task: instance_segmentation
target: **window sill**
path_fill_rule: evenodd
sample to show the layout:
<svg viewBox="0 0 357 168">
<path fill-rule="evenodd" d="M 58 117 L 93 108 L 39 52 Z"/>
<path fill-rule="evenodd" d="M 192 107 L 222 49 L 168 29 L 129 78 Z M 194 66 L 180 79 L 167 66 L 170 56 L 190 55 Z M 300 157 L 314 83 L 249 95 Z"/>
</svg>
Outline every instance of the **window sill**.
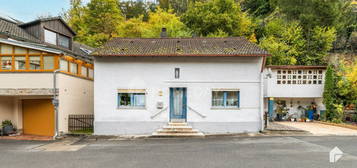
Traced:
<svg viewBox="0 0 357 168">
<path fill-rule="evenodd" d="M 211 110 L 240 110 L 240 108 L 238 107 L 211 107 Z"/>
<path fill-rule="evenodd" d="M 117 107 L 117 110 L 146 110 L 146 107 Z"/>
</svg>

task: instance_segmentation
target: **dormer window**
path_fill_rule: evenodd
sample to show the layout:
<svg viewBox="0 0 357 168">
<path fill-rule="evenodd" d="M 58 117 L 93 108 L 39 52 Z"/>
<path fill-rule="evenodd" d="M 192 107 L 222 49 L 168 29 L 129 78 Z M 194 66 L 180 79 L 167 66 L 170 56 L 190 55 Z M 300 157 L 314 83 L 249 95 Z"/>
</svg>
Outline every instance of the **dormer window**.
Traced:
<svg viewBox="0 0 357 168">
<path fill-rule="evenodd" d="M 45 42 L 50 44 L 59 46 L 60 47 L 70 49 L 70 38 L 64 35 L 51 31 L 47 29 L 44 29 L 44 38 Z"/>
<path fill-rule="evenodd" d="M 58 43 L 60 44 L 57 44 L 61 47 L 65 48 L 69 48 L 70 42 L 70 38 L 66 36 L 60 35 L 59 36 Z"/>
<path fill-rule="evenodd" d="M 44 33 L 45 38 L 44 38 L 46 43 L 53 44 L 53 45 L 57 45 L 57 40 L 56 33 L 52 31 L 46 29 L 45 28 Z"/>
</svg>

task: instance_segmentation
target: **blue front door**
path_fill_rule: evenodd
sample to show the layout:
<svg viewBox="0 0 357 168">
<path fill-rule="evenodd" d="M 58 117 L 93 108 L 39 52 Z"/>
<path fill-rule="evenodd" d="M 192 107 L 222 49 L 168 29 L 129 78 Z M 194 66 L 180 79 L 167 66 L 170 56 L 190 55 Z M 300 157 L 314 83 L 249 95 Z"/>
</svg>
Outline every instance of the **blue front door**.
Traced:
<svg viewBox="0 0 357 168">
<path fill-rule="evenodd" d="M 187 89 L 185 88 L 170 88 L 170 120 L 182 120 L 186 121 L 187 105 Z"/>
</svg>

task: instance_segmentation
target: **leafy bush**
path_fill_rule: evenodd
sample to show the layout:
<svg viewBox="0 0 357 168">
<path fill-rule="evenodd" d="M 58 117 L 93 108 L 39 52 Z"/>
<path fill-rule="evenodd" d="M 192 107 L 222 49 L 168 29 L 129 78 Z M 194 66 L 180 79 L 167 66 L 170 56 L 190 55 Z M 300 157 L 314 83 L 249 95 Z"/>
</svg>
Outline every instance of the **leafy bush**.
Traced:
<svg viewBox="0 0 357 168">
<path fill-rule="evenodd" d="M 352 122 L 357 122 L 357 114 L 354 114 L 352 117 Z"/>
<path fill-rule="evenodd" d="M 13 126 L 12 122 L 10 121 L 12 120 L 6 120 L 2 121 L 1 127 L 9 126 Z"/>
</svg>

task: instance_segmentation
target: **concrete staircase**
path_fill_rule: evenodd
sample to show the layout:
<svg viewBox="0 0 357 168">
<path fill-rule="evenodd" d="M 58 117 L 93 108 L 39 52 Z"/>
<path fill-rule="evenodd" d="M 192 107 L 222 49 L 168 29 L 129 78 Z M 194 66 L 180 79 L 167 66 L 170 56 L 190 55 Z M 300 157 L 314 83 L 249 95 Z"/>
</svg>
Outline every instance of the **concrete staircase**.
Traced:
<svg viewBox="0 0 357 168">
<path fill-rule="evenodd" d="M 185 122 L 169 122 L 168 125 L 163 126 L 163 127 L 152 134 L 153 137 L 204 137 L 204 134 L 201 132 L 195 129 L 194 129 Z"/>
</svg>

